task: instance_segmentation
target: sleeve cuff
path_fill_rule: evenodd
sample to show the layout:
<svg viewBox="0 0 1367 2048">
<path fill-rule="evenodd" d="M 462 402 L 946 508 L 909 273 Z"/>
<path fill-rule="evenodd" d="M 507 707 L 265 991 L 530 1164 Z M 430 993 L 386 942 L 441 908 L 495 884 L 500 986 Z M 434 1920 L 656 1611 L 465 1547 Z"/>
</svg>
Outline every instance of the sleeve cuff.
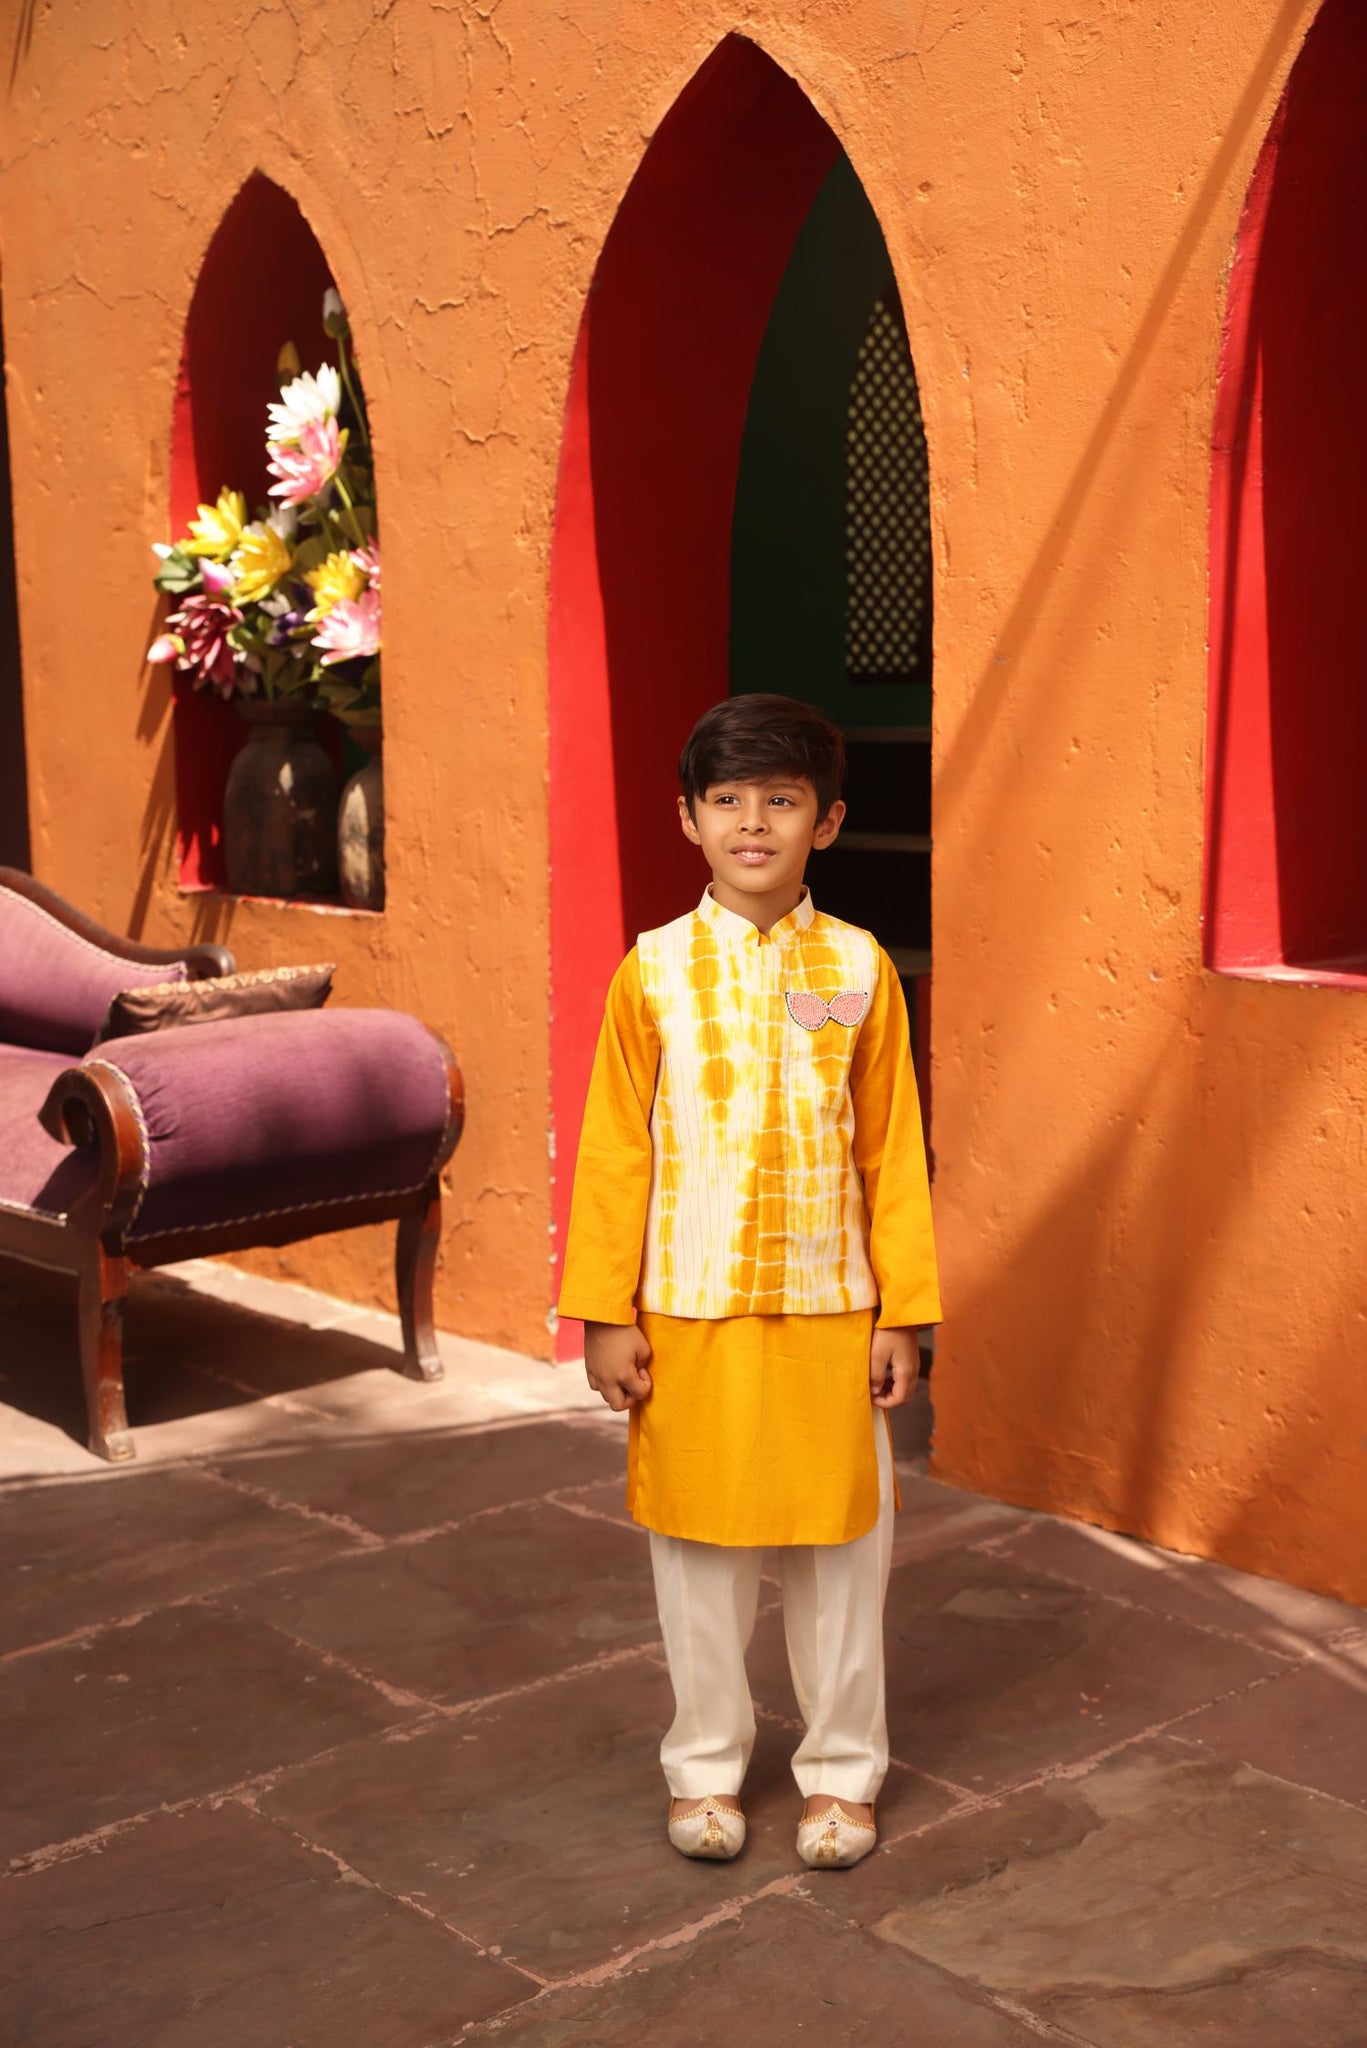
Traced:
<svg viewBox="0 0 1367 2048">
<path fill-rule="evenodd" d="M 944 1318 L 938 1295 L 900 1301 L 895 1299 L 880 1306 L 876 1322 L 877 1328 L 928 1327 L 939 1324 Z"/>
<path fill-rule="evenodd" d="M 595 1301 L 570 1295 L 562 1295 L 557 1304 L 557 1313 L 562 1319 L 623 1325 L 635 1324 L 637 1314 L 633 1303 Z"/>
</svg>

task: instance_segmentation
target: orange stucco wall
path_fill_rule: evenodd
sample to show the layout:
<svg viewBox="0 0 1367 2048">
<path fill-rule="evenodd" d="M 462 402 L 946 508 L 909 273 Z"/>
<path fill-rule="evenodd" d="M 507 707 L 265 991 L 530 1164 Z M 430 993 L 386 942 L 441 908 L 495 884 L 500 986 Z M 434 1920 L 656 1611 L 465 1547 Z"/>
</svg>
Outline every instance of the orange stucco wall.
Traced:
<svg viewBox="0 0 1367 2048">
<path fill-rule="evenodd" d="M 341 1000 L 406 1004 L 452 1037 L 467 1070 L 472 1116 L 453 1168 L 439 1312 L 448 1325 L 545 1355 L 549 1244 L 546 745 L 548 572 L 561 422 L 577 323 L 598 250 L 648 137 L 722 34 L 749 33 L 802 85 L 850 154 L 883 224 L 905 304 L 931 447 L 936 547 L 935 1151 L 948 1318 L 936 1367 L 938 1468 L 946 1478 L 1337 1591 L 1367 1595 L 1364 1449 L 1367 995 L 1216 979 L 1199 964 L 1209 447 L 1226 275 L 1244 191 L 1313 0 L 1088 4 L 756 0 L 740 14 L 706 0 L 508 0 L 488 11 L 354 0 L 207 7 L 40 0 L 9 12 L 14 76 L 0 127 L 0 225 L 35 869 L 106 920 L 155 938 L 222 936 L 246 963 L 336 956 Z M 140 664 L 154 618 L 147 544 L 165 531 L 171 391 L 195 272 L 224 205 L 254 167 L 296 196 L 332 264 L 363 348 L 384 519 L 390 908 L 379 921 L 178 896 L 166 691 Z M 313 1243 L 277 1257 L 286 1272 L 358 1298 L 385 1297 L 385 1243 Z"/>
</svg>

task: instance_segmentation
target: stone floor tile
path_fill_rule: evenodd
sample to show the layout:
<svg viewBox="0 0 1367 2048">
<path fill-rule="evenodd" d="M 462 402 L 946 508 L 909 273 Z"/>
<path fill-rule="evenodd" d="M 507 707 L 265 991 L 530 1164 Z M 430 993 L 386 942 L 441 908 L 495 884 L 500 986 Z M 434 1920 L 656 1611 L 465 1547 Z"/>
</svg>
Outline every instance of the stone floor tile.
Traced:
<svg viewBox="0 0 1367 2048">
<path fill-rule="evenodd" d="M 902 1506 L 894 1521 L 893 1556 L 895 1566 L 947 1550 L 1002 1537 L 1022 1527 L 1029 1519 L 1028 1514 L 986 1497 L 952 1487 L 908 1469 L 900 1469 L 899 1478 Z"/>
<path fill-rule="evenodd" d="M 106 1630 L 84 1643 L 33 1651 L 6 1663 L 0 1698 L 0 1859 L 76 1837 L 157 1806 L 229 1787 L 243 1778 L 303 1759 L 403 1718 L 407 1709 L 255 1621 L 194 1605 L 154 1614 L 133 1625 Z"/>
<path fill-rule="evenodd" d="M 792 1898 L 769 1898 L 747 1905 L 738 1917 L 708 1928 L 682 1943 L 653 1951 L 605 1983 L 550 1991 L 469 2038 L 507 2048 L 693 2048 L 720 2038 L 745 2043 L 745 2048 L 785 2048 L 810 2040 L 815 2048 L 1023 2048 L 1039 2048 L 1040 2034 L 940 1969 L 835 1923 L 816 1906 Z"/>
<path fill-rule="evenodd" d="M 272 1571 L 287 1559 L 296 1564 L 332 1556 L 353 1546 L 345 1531 L 268 1507 L 194 1468 L 162 1470 L 133 1467 L 86 1478 L 0 1485 L 0 1568 L 6 1591 L 0 1606 L 0 1653 L 55 1638 Z"/>
<path fill-rule="evenodd" d="M 624 1447 L 616 1430 L 587 1422 L 536 1421 L 463 1432 L 443 1431 L 369 1442 L 321 1446 L 231 1462 L 232 1478 L 351 1521 L 385 1535 L 416 1531 L 555 1490 L 585 1487 L 615 1475 L 618 1494 L 623 1488 Z"/>
<path fill-rule="evenodd" d="M 1250 1984 L 1278 1985 L 1284 2011 L 1292 1979 L 1314 1993 L 1326 2032 L 1300 2036 L 1320 2048 L 1360 2048 L 1367 1981 L 1367 1816 L 1222 1758 L 1195 1756 L 1181 1744 L 1161 1739 L 1138 1745 L 1078 1776 L 1009 1798 L 997 1807 L 951 1818 L 922 1838 L 890 1848 L 861 1883 L 822 1897 L 833 1911 L 1103 2048 L 1270 2048 L 1250 2027 Z M 1359 2032 L 1344 2031 L 1355 1997 Z"/>
<path fill-rule="evenodd" d="M 1301 1655 L 1342 1631 L 1367 1625 L 1367 1610 L 1273 1580 L 1150 1545 L 1089 1525 L 1031 1514 L 993 1546 L 1027 1570 L 1049 1573 L 1097 1592 L 1128 1598 L 1154 1611 L 1237 1634 L 1287 1655 Z"/>
<path fill-rule="evenodd" d="M 891 1576 L 886 1627 L 889 1719 L 893 1753 L 908 1764 L 981 1794 L 1054 1766 L 1079 1760 L 1120 1739 L 1128 1739 L 1282 1666 L 1259 1648 L 1121 1604 L 1025 1570 L 986 1552 L 945 1552 L 902 1566 Z M 757 1698 L 782 1712 L 794 1712 L 779 1616 L 761 1618 L 750 1665 Z"/>
<path fill-rule="evenodd" d="M 1292 1951 L 1231 1973 L 1218 1973 L 1211 1982 L 1188 1989 L 1076 1994 L 1066 2006 L 1067 2038 L 1090 2041 L 1102 2048 L 1363 2048 L 1367 2041 L 1367 1967 L 1332 1953 Z"/>
<path fill-rule="evenodd" d="M 652 1641 L 658 1634 L 647 1544 L 640 1533 L 547 1504 L 491 1514 L 442 1535 L 260 1582 L 234 1596 L 238 1606 L 402 1689 L 456 1704 L 542 1679 L 608 1652 Z"/>
<path fill-rule="evenodd" d="M 265 1806 L 387 1888 L 415 1896 L 443 1919 L 541 1976 L 557 1979 L 593 1967 L 799 1870 L 793 1842 L 800 1802 L 787 1767 L 792 1741 L 787 1731 L 762 1725 L 745 1792 L 751 1836 L 735 1863 L 694 1863 L 670 1849 L 664 1831 L 667 1797 L 658 1762 L 659 1741 L 672 1709 L 667 1678 L 655 1663 L 643 1658 L 587 1674 L 393 1740 L 362 1745 L 281 1779 L 266 1797 Z M 946 1809 L 938 1790 L 909 1781 L 897 1788 L 898 1810 L 909 1826 Z"/>
<path fill-rule="evenodd" d="M 1271 1680 L 1267 1685 L 1215 1704 L 1183 1723 L 1179 1733 L 1185 1740 L 1221 1752 L 1272 1774 L 1367 1808 L 1367 1640 L 1321 1652 L 1317 1659 Z"/>
<path fill-rule="evenodd" d="M 909 1402 L 896 1409 L 888 1411 L 894 1457 L 899 1468 L 923 1475 L 927 1472 L 933 1429 L 933 1410 L 930 1379 L 923 1374 L 917 1383 Z"/>
<path fill-rule="evenodd" d="M 637 1529 L 641 1526 L 634 1521 L 626 1506 L 625 1493 L 625 1455 L 618 1459 L 621 1469 L 617 1476 L 575 1492 L 572 1496 L 573 1504 L 580 1509 L 616 1522 L 627 1529 Z"/>
<path fill-rule="evenodd" d="M 421 1914 L 339 1871 L 330 1859 L 294 1843 L 272 1824 L 231 1805 L 152 1819 L 92 1853 L 0 1882 L 0 2048 L 242 2048 L 304 2048 L 304 2044 L 344 2041 L 348 2048 L 424 2048 L 449 2042 L 465 2022 L 485 2019 L 536 1990 L 524 1976 L 477 1951 Z"/>
</svg>

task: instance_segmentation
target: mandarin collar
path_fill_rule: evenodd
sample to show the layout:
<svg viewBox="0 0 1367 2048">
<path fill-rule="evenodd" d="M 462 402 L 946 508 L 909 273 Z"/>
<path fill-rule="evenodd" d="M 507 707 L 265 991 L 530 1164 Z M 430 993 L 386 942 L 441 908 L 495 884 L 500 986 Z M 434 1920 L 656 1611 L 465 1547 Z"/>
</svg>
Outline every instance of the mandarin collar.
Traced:
<svg viewBox="0 0 1367 2048">
<path fill-rule="evenodd" d="M 767 934 L 761 935 L 757 926 L 751 921 L 721 905 L 714 898 L 709 884 L 699 903 L 697 912 L 719 937 L 735 943 L 759 942 L 762 936 L 766 943 L 781 945 L 811 925 L 816 914 L 809 889 L 804 885 L 802 896 L 793 910 L 773 925 Z"/>
</svg>

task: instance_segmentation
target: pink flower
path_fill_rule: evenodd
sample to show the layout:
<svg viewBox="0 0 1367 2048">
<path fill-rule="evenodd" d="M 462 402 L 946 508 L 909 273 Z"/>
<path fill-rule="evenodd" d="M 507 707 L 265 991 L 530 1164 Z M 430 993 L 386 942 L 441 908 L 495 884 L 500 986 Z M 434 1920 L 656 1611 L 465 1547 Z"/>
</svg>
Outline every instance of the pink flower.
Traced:
<svg viewBox="0 0 1367 2048">
<path fill-rule="evenodd" d="M 230 629 L 242 623 L 242 612 L 209 594 L 196 594 L 185 599 L 178 611 L 167 619 L 168 632 L 159 637 L 149 652 L 149 660 L 165 661 L 174 658 L 179 669 L 191 677 L 195 689 L 211 686 L 226 698 L 231 696 L 240 683 L 239 656 L 227 638 Z"/>
<path fill-rule="evenodd" d="M 201 579 L 206 592 L 215 597 L 224 595 L 231 587 L 234 581 L 234 574 L 227 563 L 202 558 L 200 564 Z"/>
<path fill-rule="evenodd" d="M 324 667 L 352 659 L 372 657 L 381 650 L 381 607 L 379 593 L 372 587 L 356 599 L 344 599 L 335 604 L 320 620 L 311 645 L 322 650 L 321 661 Z"/>
<path fill-rule="evenodd" d="M 378 594 L 381 588 L 381 567 L 378 541 L 373 539 L 363 548 L 350 551 L 350 561 L 367 576 L 369 588 Z"/>
<path fill-rule="evenodd" d="M 270 443 L 267 448 L 269 472 L 279 480 L 270 486 L 270 493 L 287 505 L 299 505 L 322 491 L 339 468 L 345 445 L 345 434 L 340 431 L 334 417 L 321 420 L 310 420 L 301 427 L 298 446 Z"/>
</svg>

